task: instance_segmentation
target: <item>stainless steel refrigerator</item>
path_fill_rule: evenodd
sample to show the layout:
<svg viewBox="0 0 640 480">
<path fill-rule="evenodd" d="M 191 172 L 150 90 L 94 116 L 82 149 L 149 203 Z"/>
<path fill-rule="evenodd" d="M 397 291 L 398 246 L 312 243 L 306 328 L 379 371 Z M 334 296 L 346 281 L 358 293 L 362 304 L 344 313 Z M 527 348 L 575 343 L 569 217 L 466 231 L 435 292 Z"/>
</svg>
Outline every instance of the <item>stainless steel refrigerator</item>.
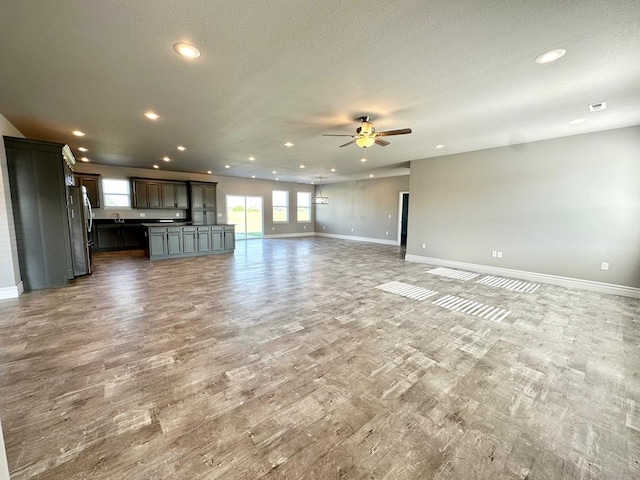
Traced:
<svg viewBox="0 0 640 480">
<path fill-rule="evenodd" d="M 91 259 L 91 242 L 92 216 L 91 205 L 87 196 L 86 187 L 67 186 L 67 205 L 73 269 L 74 276 L 80 276 L 90 274 L 92 270 Z"/>
</svg>

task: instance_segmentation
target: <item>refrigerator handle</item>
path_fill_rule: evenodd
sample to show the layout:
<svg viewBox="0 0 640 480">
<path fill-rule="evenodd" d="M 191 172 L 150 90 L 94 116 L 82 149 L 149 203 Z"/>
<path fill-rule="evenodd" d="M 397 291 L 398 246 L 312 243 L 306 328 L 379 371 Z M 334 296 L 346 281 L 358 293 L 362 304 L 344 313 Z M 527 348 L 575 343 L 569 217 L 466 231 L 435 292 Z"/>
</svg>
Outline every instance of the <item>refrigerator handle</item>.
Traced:
<svg viewBox="0 0 640 480">
<path fill-rule="evenodd" d="M 91 204 L 88 198 L 89 197 L 85 197 L 85 201 L 88 208 L 89 216 L 89 221 L 88 232 L 90 233 L 92 231 L 93 219 L 92 209 Z"/>
</svg>

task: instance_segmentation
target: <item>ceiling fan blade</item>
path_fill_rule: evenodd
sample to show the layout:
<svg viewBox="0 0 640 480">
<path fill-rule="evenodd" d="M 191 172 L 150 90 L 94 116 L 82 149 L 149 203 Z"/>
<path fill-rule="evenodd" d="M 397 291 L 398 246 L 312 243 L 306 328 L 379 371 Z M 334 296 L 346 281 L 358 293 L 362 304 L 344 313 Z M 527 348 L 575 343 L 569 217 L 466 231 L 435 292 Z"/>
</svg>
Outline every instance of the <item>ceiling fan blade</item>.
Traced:
<svg viewBox="0 0 640 480">
<path fill-rule="evenodd" d="M 322 134 L 322 136 L 335 136 L 350 137 L 354 137 L 357 135 L 340 134 Z"/>
<path fill-rule="evenodd" d="M 375 142 L 376 144 L 384 147 L 390 144 L 390 142 L 377 138 L 376 137 Z"/>
<path fill-rule="evenodd" d="M 356 139 L 352 140 L 344 144 L 339 146 L 340 147 L 344 147 L 352 144 L 355 143 Z"/>
<path fill-rule="evenodd" d="M 410 128 L 407 128 L 403 129 L 393 130 L 381 132 L 376 132 L 375 136 L 389 136 L 396 135 L 411 134 L 412 130 Z"/>
</svg>

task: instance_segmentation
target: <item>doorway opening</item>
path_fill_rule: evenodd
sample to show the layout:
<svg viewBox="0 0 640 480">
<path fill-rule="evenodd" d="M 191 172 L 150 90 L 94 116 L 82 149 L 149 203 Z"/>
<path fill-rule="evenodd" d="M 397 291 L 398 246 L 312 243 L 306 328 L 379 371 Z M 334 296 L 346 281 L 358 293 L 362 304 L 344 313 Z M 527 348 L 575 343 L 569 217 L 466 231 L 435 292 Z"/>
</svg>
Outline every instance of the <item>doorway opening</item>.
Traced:
<svg viewBox="0 0 640 480">
<path fill-rule="evenodd" d="M 399 192 L 399 213 L 398 217 L 399 221 L 398 228 L 398 245 L 406 247 L 407 243 L 408 222 L 409 200 L 409 192 Z"/>
<path fill-rule="evenodd" d="M 235 236 L 236 240 L 256 239 L 263 238 L 264 233 L 263 230 L 263 198 L 254 196 L 246 196 L 226 195 L 227 217 L 227 223 L 231 224 L 235 224 Z"/>
</svg>

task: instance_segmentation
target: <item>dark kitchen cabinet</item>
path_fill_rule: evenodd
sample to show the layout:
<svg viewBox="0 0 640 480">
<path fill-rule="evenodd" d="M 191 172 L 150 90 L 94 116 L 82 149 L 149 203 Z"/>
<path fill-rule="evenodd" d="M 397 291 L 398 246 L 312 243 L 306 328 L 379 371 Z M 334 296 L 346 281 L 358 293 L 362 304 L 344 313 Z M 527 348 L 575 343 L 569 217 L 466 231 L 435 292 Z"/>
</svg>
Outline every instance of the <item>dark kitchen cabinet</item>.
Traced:
<svg viewBox="0 0 640 480">
<path fill-rule="evenodd" d="M 207 225 L 213 225 L 217 223 L 217 212 L 216 201 L 217 183 L 213 182 L 189 182 L 190 198 L 190 218 L 194 224 Z"/>
<path fill-rule="evenodd" d="M 75 186 L 84 186 L 86 189 L 87 195 L 93 209 L 101 207 L 100 198 L 100 194 L 99 185 L 100 175 L 94 174 L 79 174 L 74 174 Z"/>
<path fill-rule="evenodd" d="M 68 219 L 66 186 L 73 181 L 73 175 L 69 165 L 73 162 L 72 156 L 62 154 L 67 150 L 63 144 L 10 137 L 3 137 L 6 150 L 9 187 L 13 212 L 19 266 L 24 289 L 28 291 L 65 285 L 74 277 L 71 248 L 70 228 Z"/>
<path fill-rule="evenodd" d="M 189 205 L 188 206 L 187 186 L 183 183 L 164 183 L 161 185 L 162 189 L 162 198 L 163 208 L 172 209 L 170 208 L 183 209 L 187 209 Z"/>
<path fill-rule="evenodd" d="M 144 179 L 131 179 L 131 187 L 133 208 L 142 208 L 146 209 L 163 208 L 161 182 Z"/>
<path fill-rule="evenodd" d="M 133 204 L 133 208 L 138 208 L 153 209 L 157 208 L 170 209 L 180 209 L 187 210 L 189 206 L 187 191 L 187 184 L 184 182 L 178 182 L 139 178 L 131 178 L 131 187 Z"/>
<path fill-rule="evenodd" d="M 145 233 L 145 228 L 140 224 L 101 223 L 94 223 L 94 251 L 113 251 L 118 250 L 141 249 L 145 248 L 146 244 Z"/>
</svg>

